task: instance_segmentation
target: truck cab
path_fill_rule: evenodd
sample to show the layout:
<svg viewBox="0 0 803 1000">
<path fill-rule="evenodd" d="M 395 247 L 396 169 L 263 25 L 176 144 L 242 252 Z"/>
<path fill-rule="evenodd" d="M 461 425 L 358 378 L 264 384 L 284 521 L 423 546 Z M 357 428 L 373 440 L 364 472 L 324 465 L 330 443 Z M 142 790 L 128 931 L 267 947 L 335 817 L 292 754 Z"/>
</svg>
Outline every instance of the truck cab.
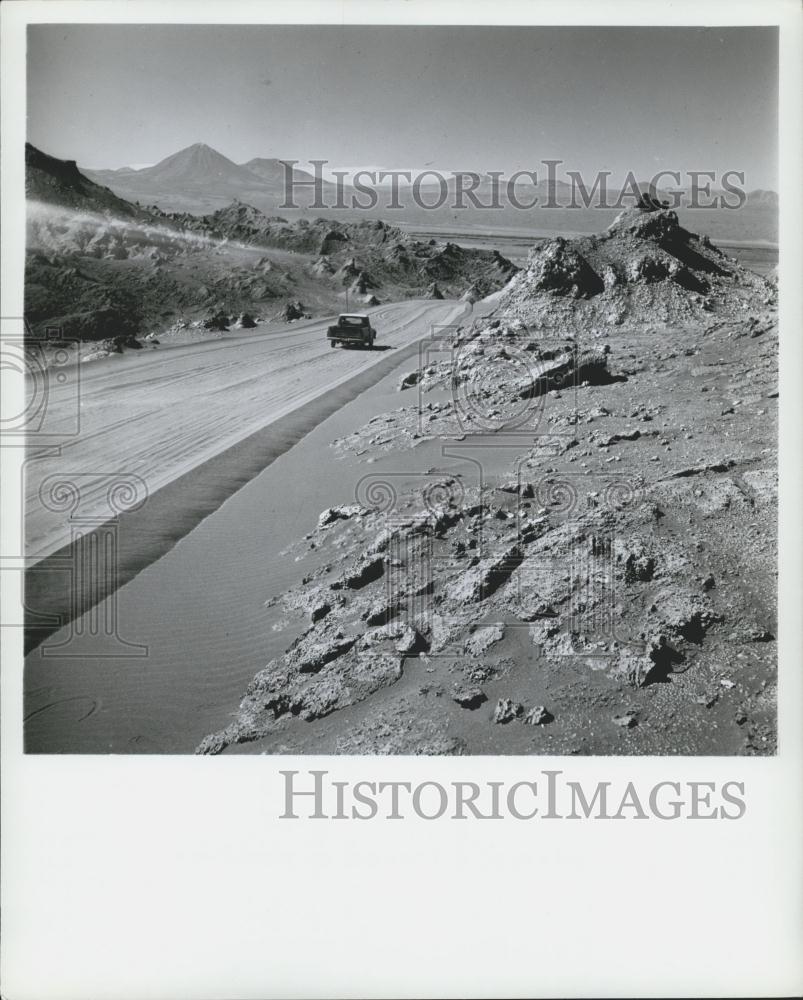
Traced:
<svg viewBox="0 0 803 1000">
<path fill-rule="evenodd" d="M 342 346 L 361 346 L 372 350 L 377 331 L 371 326 L 369 315 L 361 313 L 347 313 L 339 316 L 336 324 L 328 327 L 327 334 L 331 347 Z"/>
</svg>

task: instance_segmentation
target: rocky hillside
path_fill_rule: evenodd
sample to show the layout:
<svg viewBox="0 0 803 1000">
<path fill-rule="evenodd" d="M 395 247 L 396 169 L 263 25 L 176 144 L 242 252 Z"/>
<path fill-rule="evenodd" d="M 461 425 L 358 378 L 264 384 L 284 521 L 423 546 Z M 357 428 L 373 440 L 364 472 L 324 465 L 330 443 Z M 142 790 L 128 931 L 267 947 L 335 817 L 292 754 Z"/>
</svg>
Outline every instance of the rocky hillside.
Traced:
<svg viewBox="0 0 803 1000">
<path fill-rule="evenodd" d="M 265 752 L 572 754 L 773 754 L 776 743 L 776 621 L 777 325 L 775 288 L 681 227 L 672 213 L 645 206 L 623 215 L 600 237 L 544 244 L 506 290 L 495 313 L 457 332 L 430 363 L 399 378 L 400 405 L 332 444 L 357 483 L 353 504 L 324 510 L 307 536 L 289 547 L 304 577 L 265 613 L 289 633 L 286 652 L 256 673 L 233 720 L 198 748 L 211 754 L 243 742 Z M 400 478 L 400 451 L 414 449 L 427 476 Z M 443 459 L 444 441 L 458 461 Z"/>
<path fill-rule="evenodd" d="M 218 238 L 316 256 L 312 268 L 323 280 L 331 275 L 334 285 L 350 286 L 360 295 L 387 285 L 410 288 L 412 294 L 437 295 L 432 285 L 445 297 L 460 297 L 468 292 L 478 298 L 500 289 L 519 270 L 497 251 L 467 250 L 451 242 L 421 241 L 380 220 L 340 224 L 323 218 L 291 224 L 281 217 L 269 217 L 250 206 L 235 202 L 225 209 L 197 219 L 187 216 L 167 216 L 190 229 Z"/>
<path fill-rule="evenodd" d="M 243 313 L 269 321 L 332 313 L 350 307 L 415 297 L 481 297 L 502 288 L 517 269 L 498 253 L 486 250 L 466 250 L 452 243 L 419 242 L 380 221 L 340 225 L 321 219 L 291 223 L 238 202 L 202 218 L 131 205 L 84 177 L 72 162 L 59 161 L 28 146 L 28 218 L 26 276 L 26 317 L 35 335 L 56 327 L 68 338 L 127 342 L 139 335 L 159 335 L 179 325 L 224 327 Z M 191 161 L 162 165 L 171 175 L 198 168 L 230 170 L 202 150 Z"/>
<path fill-rule="evenodd" d="M 146 218 L 148 213 L 114 194 L 108 188 L 95 183 L 79 171 L 75 161 L 57 159 L 39 150 L 29 143 L 25 145 L 26 178 L 26 198 L 31 201 L 91 212 L 108 213 L 127 219 Z"/>
</svg>

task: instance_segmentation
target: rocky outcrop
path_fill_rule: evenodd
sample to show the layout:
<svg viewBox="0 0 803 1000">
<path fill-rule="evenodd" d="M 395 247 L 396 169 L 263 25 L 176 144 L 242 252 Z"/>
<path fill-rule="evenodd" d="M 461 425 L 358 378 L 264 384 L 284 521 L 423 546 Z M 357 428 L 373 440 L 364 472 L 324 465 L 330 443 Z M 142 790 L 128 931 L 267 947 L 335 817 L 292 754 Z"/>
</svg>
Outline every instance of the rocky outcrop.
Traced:
<svg viewBox="0 0 803 1000">
<path fill-rule="evenodd" d="M 560 327 L 565 332 L 631 322 L 701 322 L 702 314 L 714 308 L 733 317 L 746 308 L 757 308 L 774 303 L 774 286 L 725 255 L 708 240 L 680 226 L 677 214 L 653 200 L 643 200 L 641 204 L 620 214 L 603 234 L 569 239 L 559 237 L 542 242 L 531 251 L 526 270 L 517 275 L 503 297 L 503 307 L 507 315 L 544 328 Z"/>
<path fill-rule="evenodd" d="M 282 320 L 288 322 L 310 317 L 303 304 L 298 300 L 294 300 L 287 303 L 280 314 Z"/>
</svg>

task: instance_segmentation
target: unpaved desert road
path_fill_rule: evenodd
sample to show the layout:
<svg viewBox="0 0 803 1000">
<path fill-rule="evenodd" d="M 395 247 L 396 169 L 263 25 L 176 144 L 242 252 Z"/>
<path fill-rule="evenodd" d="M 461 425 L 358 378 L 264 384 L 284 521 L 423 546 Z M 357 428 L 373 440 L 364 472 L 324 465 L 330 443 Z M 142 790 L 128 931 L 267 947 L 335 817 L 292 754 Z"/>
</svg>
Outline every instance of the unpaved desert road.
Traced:
<svg viewBox="0 0 803 1000">
<path fill-rule="evenodd" d="M 29 565 L 37 562 L 68 543 L 75 525 L 102 523 L 119 511 L 108 499 L 115 483 L 129 484 L 116 492 L 113 501 L 125 509 L 245 438 L 391 356 L 384 348 L 403 348 L 429 334 L 433 325 L 455 322 L 469 311 L 469 305 L 447 301 L 414 300 L 367 309 L 378 332 L 377 351 L 331 349 L 324 335 L 332 317 L 300 324 L 233 332 L 213 341 L 120 355 L 81 366 L 79 396 L 80 428 L 76 436 L 66 438 L 56 453 L 38 456 L 30 449 L 25 488 L 26 544 Z M 74 388 L 55 385 L 47 400 L 48 428 L 69 423 L 77 401 Z"/>
</svg>

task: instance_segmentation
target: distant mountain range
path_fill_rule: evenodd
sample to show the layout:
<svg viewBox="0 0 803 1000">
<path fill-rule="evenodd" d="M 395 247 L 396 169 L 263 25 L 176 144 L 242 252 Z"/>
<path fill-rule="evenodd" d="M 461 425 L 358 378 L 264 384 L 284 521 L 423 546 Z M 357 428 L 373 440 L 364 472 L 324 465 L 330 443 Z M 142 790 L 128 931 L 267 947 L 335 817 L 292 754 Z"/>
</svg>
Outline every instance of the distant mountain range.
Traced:
<svg viewBox="0 0 803 1000">
<path fill-rule="evenodd" d="M 383 220 L 420 232 L 498 232 L 514 230 L 535 234 L 599 232 L 614 220 L 617 209 L 575 207 L 545 208 L 545 202 L 552 193 L 560 206 L 570 206 L 572 187 L 559 179 L 552 186 L 544 179 L 535 186 L 523 180 L 515 186 L 515 197 L 526 206 L 537 195 L 539 207 L 525 211 L 509 203 L 502 183 L 499 207 L 490 209 L 471 207 L 454 210 L 455 177 L 447 178 L 449 196 L 441 207 L 431 210 L 412 203 L 409 191 L 401 196 L 402 209 L 388 209 L 389 189 L 377 188 L 378 204 L 370 209 L 336 207 L 337 188 L 322 180 L 325 208 L 313 207 L 313 175 L 293 167 L 293 179 L 302 184 L 293 192 L 298 209 L 285 209 L 286 160 L 259 157 L 239 165 L 205 144 L 192 145 L 150 167 L 109 170 L 79 169 L 75 162 L 58 160 L 26 144 L 26 190 L 28 198 L 125 217 L 145 214 L 152 205 L 164 212 L 202 216 L 213 214 L 236 202 L 252 206 L 268 216 L 281 216 L 289 221 L 322 217 L 343 223 Z M 740 210 L 679 208 L 681 224 L 720 240 L 778 242 L 778 195 L 772 190 L 753 190 Z M 491 179 L 483 174 L 475 193 L 483 207 L 492 200 Z M 438 201 L 434 183 L 423 184 L 419 195 L 427 205 Z M 671 190 L 656 192 L 659 198 L 670 199 Z M 345 198 L 347 205 L 355 192 L 346 187 Z"/>
<path fill-rule="evenodd" d="M 164 210 L 203 213 L 229 204 L 234 200 L 255 204 L 259 207 L 277 211 L 285 200 L 286 167 L 281 159 L 255 158 L 244 164 L 237 164 L 206 144 L 198 143 L 181 150 L 152 166 L 136 170 L 126 167 L 116 170 L 96 170 L 82 168 L 84 174 L 97 183 L 108 187 L 122 198 L 142 204 L 155 204 Z M 294 197 L 300 206 L 306 207 L 314 201 L 314 190 L 308 186 L 296 188 Z M 313 182 L 313 175 L 294 168 L 293 175 L 296 182 Z M 324 190 L 333 187 L 324 181 Z"/>
<path fill-rule="evenodd" d="M 165 210 L 202 214 L 240 200 L 267 212 L 293 211 L 284 208 L 287 161 L 275 158 L 255 158 L 239 165 L 206 144 L 199 143 L 181 150 L 152 166 L 139 169 L 98 170 L 84 169 L 86 176 L 130 201 L 156 205 Z M 541 206 L 551 193 L 563 205 L 568 207 L 572 193 L 571 185 L 560 179 L 553 182 L 542 180 L 534 186 L 525 175 L 515 182 L 516 197 L 525 204 L 537 195 Z M 294 189 L 294 199 L 302 210 L 310 211 L 314 198 L 313 175 L 293 166 L 293 178 L 302 185 Z M 413 204 L 409 195 L 404 195 L 405 217 L 418 222 L 432 222 L 435 215 L 450 215 L 449 203 L 432 211 Z M 379 205 L 372 210 L 334 208 L 336 216 L 366 218 L 389 212 L 386 206 L 388 192 L 380 185 Z M 748 207 L 778 209 L 778 196 L 774 191 L 755 190 L 748 195 Z M 419 183 L 423 198 L 429 205 L 436 201 L 441 182 L 428 172 Z M 478 172 L 480 181 L 474 193 L 484 206 L 492 201 L 493 182 L 490 175 Z M 523 212 L 507 200 L 506 178 L 502 178 L 499 187 L 500 212 L 516 213 L 515 223 L 521 224 Z M 327 206 L 335 206 L 336 185 L 323 180 L 323 198 Z M 445 176 L 450 204 L 459 182 L 450 173 Z M 354 189 L 345 183 L 346 202 L 350 202 Z M 615 202 L 618 193 L 612 186 L 608 197 Z M 466 217 L 477 213 L 470 207 L 462 212 Z M 672 191 L 658 191 L 659 196 L 670 198 Z M 460 182 L 465 192 L 469 181 Z"/>
<path fill-rule="evenodd" d="M 748 204 L 757 206 L 760 205 L 776 209 L 779 207 L 779 197 L 778 193 L 772 190 L 761 189 L 757 189 L 748 193 Z"/>
</svg>

